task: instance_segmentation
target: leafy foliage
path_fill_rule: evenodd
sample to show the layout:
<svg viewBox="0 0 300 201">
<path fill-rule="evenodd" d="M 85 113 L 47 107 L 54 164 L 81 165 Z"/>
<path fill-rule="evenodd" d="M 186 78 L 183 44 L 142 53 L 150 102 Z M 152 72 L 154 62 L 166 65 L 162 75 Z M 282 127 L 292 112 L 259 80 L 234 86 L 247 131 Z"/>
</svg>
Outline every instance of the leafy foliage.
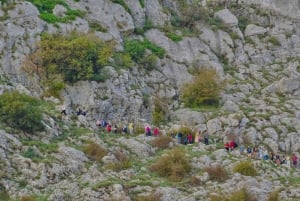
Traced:
<svg viewBox="0 0 300 201">
<path fill-rule="evenodd" d="M 208 69 L 204 68 L 206 69 L 201 69 L 191 82 L 184 85 L 181 90 L 181 98 L 187 107 L 199 107 L 203 105 L 218 105 L 219 103 L 219 97 L 221 89 L 224 87 L 224 82 L 220 82 L 220 79 L 218 75 L 215 70 L 211 69 Z"/>
<path fill-rule="evenodd" d="M 68 22 L 76 19 L 77 15 L 79 17 L 83 17 L 84 15 L 84 13 L 82 11 L 78 10 L 74 10 L 69 8 L 68 4 L 63 0 L 26 0 L 34 4 L 38 9 L 40 13 L 40 18 L 44 20 L 49 23 Z M 59 4 L 65 7 L 67 10 L 64 17 L 60 17 L 53 14 L 53 10 L 57 4 Z"/>
<path fill-rule="evenodd" d="M 147 49 L 149 50 L 155 55 L 160 58 L 163 58 L 165 54 L 165 50 L 162 48 L 157 46 L 146 39 L 142 41 L 135 39 L 133 40 L 126 40 L 124 44 L 124 48 L 126 53 L 128 53 L 135 62 L 140 63 L 145 56 L 149 56 L 145 54 Z"/>
<path fill-rule="evenodd" d="M 44 131 L 44 126 L 41 121 L 42 119 L 42 112 L 40 108 L 40 101 L 30 96 L 14 91 L 15 92 L 6 92 L 0 96 L 0 120 L 8 125 L 14 128 L 22 130 L 26 132 L 32 133 L 38 131 Z"/>
<path fill-rule="evenodd" d="M 171 180 L 172 181 L 178 181 L 182 179 L 185 175 L 189 173 L 191 169 L 191 165 L 189 161 L 187 159 L 184 152 L 181 149 L 177 148 L 167 152 L 167 153 L 160 158 L 157 162 L 150 166 L 151 170 L 156 172 L 161 176 L 165 177 Z"/>
<path fill-rule="evenodd" d="M 35 162 L 39 161 L 41 158 L 41 157 L 34 149 L 30 147 L 31 148 L 29 148 L 22 154 L 24 157 L 29 158 L 33 160 Z"/>
<path fill-rule="evenodd" d="M 235 172 L 237 172 L 244 175 L 249 176 L 255 176 L 257 175 L 256 168 L 255 170 L 254 166 L 251 161 L 247 160 L 248 161 L 242 161 L 235 165 L 234 169 L 232 170 Z"/>
<path fill-rule="evenodd" d="M 73 33 L 68 36 L 58 35 L 43 35 L 42 39 L 39 45 L 40 47 L 36 54 L 40 55 L 42 59 L 42 63 L 40 64 L 45 70 L 46 77 L 51 81 L 59 75 L 62 75 L 63 81 L 71 83 L 81 80 L 94 80 L 99 81 L 99 75 L 103 66 L 108 64 L 110 59 L 113 54 L 113 43 L 109 42 L 104 42 L 94 35 L 90 34 L 88 35 L 84 35 Z M 39 66 L 38 62 L 32 61 L 38 64 Z"/>
</svg>

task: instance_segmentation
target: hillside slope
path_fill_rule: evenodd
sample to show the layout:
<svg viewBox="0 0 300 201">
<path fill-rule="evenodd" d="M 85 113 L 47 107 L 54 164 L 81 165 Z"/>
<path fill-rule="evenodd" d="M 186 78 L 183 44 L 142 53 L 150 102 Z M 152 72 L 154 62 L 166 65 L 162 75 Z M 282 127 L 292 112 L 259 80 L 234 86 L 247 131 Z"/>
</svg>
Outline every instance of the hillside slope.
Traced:
<svg viewBox="0 0 300 201">
<path fill-rule="evenodd" d="M 36 98 L 40 103 L 20 97 L 28 102 L 21 107 L 17 99 L 5 99 L 1 95 L 0 102 L 2 112 L 0 138 L 0 200 L 20 199 L 25 195 L 35 196 L 37 200 L 143 200 L 149 199 L 176 200 L 213 200 L 213 194 L 222 195 L 229 194 L 244 187 L 259 200 L 266 200 L 271 192 L 279 191 L 280 200 L 299 200 L 299 170 L 274 165 L 271 161 L 253 160 L 258 173 L 254 177 L 244 176 L 235 172 L 234 165 L 247 157 L 236 152 L 228 153 L 223 150 L 223 144 L 232 138 L 240 144 L 259 147 L 281 155 L 299 155 L 300 141 L 300 104 L 299 100 L 300 86 L 299 61 L 300 49 L 299 14 L 300 10 L 298 1 L 261 0 L 235 1 L 201 0 L 185 1 L 175 0 L 67 0 L 63 1 L 1 0 L 0 19 L 0 91 L 2 95 L 12 91 L 17 91 Z M 224 85 L 217 107 L 207 107 L 187 108 L 182 100 L 182 87 L 196 77 L 196 72 L 202 69 L 214 69 Z M 177 145 L 175 138 L 167 150 L 159 150 L 150 142 L 156 138 L 143 136 L 145 123 L 157 124 L 155 118 L 159 118 L 160 130 L 168 134 L 183 127 L 192 129 L 193 133 L 199 130 L 208 130 L 211 145 Z M 191 163 L 191 171 L 180 181 L 171 181 L 150 170 L 152 164 L 175 147 L 179 147 Z M 135 125 L 135 135 L 110 134 L 100 131 L 96 123 L 96 119 L 105 119 L 120 127 L 132 121 Z M 225 180 L 216 181 L 207 175 L 206 167 L 214 167 L 219 164 L 229 173 Z M 105 156 L 98 160 L 88 154 L 88 145 L 101 145 L 104 150 L 98 151 Z M 43 130 L 33 121 L 39 114 L 29 110 L 41 111 Z M 24 108 L 28 122 L 20 120 L 19 114 L 10 113 Z M 96 47 L 100 49 L 101 56 L 88 58 Z M 52 46 L 61 47 L 51 53 L 42 51 Z M 85 111 L 87 115 L 75 115 L 78 108 Z M 84 43 L 91 51 L 84 55 Z M 60 114 L 65 106 L 67 115 Z M 227 133 L 234 133 L 233 138 Z"/>
</svg>

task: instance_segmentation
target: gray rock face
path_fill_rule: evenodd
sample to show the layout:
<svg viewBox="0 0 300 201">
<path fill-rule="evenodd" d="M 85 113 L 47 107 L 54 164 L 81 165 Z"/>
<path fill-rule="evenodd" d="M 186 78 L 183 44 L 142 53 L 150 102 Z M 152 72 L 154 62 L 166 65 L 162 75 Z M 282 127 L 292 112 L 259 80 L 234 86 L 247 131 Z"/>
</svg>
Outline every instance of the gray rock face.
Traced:
<svg viewBox="0 0 300 201">
<path fill-rule="evenodd" d="M 257 26 L 253 24 L 250 24 L 246 27 L 245 32 L 245 36 L 247 37 L 257 35 L 262 35 L 266 33 L 267 31 L 267 29 L 263 27 Z"/>
<path fill-rule="evenodd" d="M 126 146 L 127 146 L 128 149 L 139 157 L 141 158 L 145 158 L 151 156 L 154 152 L 149 145 L 143 143 L 143 141 L 141 141 L 139 142 L 133 139 L 129 139 L 121 138 L 120 137 L 119 142 L 122 144 Z M 140 140 L 146 140 L 145 137 Z"/>
<path fill-rule="evenodd" d="M 219 19 L 224 23 L 230 26 L 237 26 L 238 24 L 238 20 L 235 15 L 234 15 L 229 11 L 231 10 L 225 9 L 219 11 L 214 14 L 214 17 Z"/>
</svg>

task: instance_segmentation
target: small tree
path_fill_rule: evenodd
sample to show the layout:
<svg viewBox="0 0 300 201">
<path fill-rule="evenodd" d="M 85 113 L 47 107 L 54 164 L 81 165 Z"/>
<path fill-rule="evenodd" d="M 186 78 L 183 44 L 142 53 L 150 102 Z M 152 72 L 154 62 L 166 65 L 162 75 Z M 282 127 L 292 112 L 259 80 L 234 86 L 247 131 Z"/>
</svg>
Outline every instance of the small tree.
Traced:
<svg viewBox="0 0 300 201">
<path fill-rule="evenodd" d="M 218 105 L 219 103 L 220 96 L 220 92 L 223 87 L 225 83 L 221 81 L 216 71 L 212 69 L 205 68 L 198 71 L 198 72 L 192 81 L 192 82 L 184 84 L 181 90 L 181 98 L 185 105 L 189 107 L 199 107 L 203 105 Z"/>
<path fill-rule="evenodd" d="M 164 104 L 164 102 L 161 98 L 157 97 L 155 97 L 154 100 L 154 108 L 152 112 L 152 118 L 153 124 L 158 126 L 159 125 L 165 120 L 165 117 L 167 112 L 166 108 L 167 109 Z"/>
</svg>

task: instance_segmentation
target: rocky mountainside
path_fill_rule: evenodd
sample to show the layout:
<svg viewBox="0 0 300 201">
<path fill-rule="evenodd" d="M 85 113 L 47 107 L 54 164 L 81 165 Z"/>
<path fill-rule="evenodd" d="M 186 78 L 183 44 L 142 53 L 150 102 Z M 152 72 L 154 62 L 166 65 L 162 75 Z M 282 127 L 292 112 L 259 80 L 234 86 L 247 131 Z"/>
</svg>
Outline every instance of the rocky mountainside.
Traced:
<svg viewBox="0 0 300 201">
<path fill-rule="evenodd" d="M 270 195 L 278 193 L 278 200 L 300 200 L 299 170 L 282 166 L 275 166 L 271 161 L 251 160 L 258 173 L 253 176 L 246 176 L 235 171 L 235 165 L 247 158 L 236 151 L 229 153 L 223 150 L 223 143 L 231 138 L 227 133 L 233 133 L 238 144 L 263 147 L 271 152 L 283 155 L 299 154 L 300 146 L 300 70 L 299 66 L 300 44 L 300 3 L 295 0 L 226 0 L 195 0 L 191 1 L 171 0 L 74 0 L 52 1 L 0 0 L 0 93 L 4 94 L 10 91 L 24 93 L 41 101 L 42 121 L 45 129 L 41 131 L 30 127 L 32 132 L 25 132 L 7 124 L 8 120 L 1 118 L 0 143 L 0 200 L 103 200 L 215 200 L 221 200 L 220 196 L 234 194 L 235 190 L 244 188 L 259 200 L 271 200 Z M 106 79 L 100 82 L 86 79 L 64 84 L 57 96 L 47 94 L 48 86 L 38 70 L 27 69 L 29 61 L 39 48 L 44 35 L 68 35 L 75 32 L 87 35 L 91 33 L 105 42 L 112 42 L 115 51 L 126 52 L 127 41 L 144 41 L 147 46 L 143 60 L 139 58 L 127 67 L 124 62 L 115 66 L 117 59 L 111 57 L 101 70 L 106 73 Z M 204 68 L 214 69 L 221 80 L 225 82 L 218 107 L 189 109 L 181 101 L 182 87 L 193 79 L 193 72 Z M 160 129 L 167 134 L 182 127 L 190 128 L 194 131 L 207 129 L 210 136 L 210 145 L 195 144 L 186 146 L 179 145 L 174 138 L 166 150 L 157 148 L 154 137 L 147 137 L 142 134 L 145 123 L 153 123 L 153 113 L 158 97 L 162 103 L 162 107 L 166 113 Z M 187 176 L 175 181 L 156 174 L 151 165 L 178 147 L 192 165 Z M 97 128 L 96 119 L 106 119 L 114 124 L 122 125 L 131 122 L 135 124 L 135 135 L 109 134 Z M 229 175 L 223 181 L 214 180 L 207 168 L 221 166 Z M 89 152 L 90 147 L 98 148 L 99 158 Z M 75 114 L 78 107 L 87 112 L 85 116 Z M 66 107 L 67 116 L 60 114 L 62 107 Z M 155 54 L 155 50 L 162 50 L 163 54 Z M 11 103 L 11 108 L 17 107 Z"/>
</svg>

